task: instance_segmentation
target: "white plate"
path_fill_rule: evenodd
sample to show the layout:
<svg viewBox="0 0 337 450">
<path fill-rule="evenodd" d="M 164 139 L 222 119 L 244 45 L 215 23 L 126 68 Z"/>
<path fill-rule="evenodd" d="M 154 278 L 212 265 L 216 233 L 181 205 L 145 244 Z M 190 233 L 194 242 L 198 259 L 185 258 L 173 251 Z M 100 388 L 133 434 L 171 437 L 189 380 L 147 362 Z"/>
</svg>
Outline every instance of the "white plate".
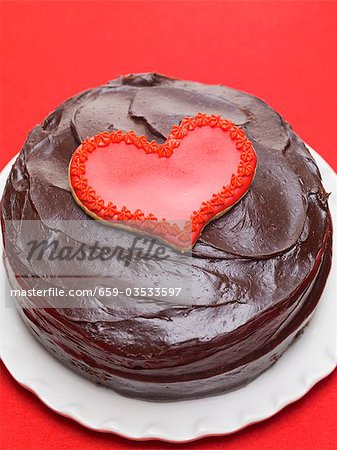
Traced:
<svg viewBox="0 0 337 450">
<path fill-rule="evenodd" d="M 48 406 L 55 411 L 73 419 L 89 428 L 101 431 L 113 432 L 131 439 L 157 439 L 175 442 L 184 442 L 207 436 L 228 434 L 239 430 L 250 424 L 266 419 L 275 414 L 288 404 L 302 397 L 313 385 L 333 371 L 337 361 L 336 329 L 337 319 L 336 309 L 337 251 L 335 238 L 333 266 L 320 302 L 313 318 L 301 337 L 286 352 L 275 365 L 247 386 L 231 393 L 203 399 L 169 403 L 154 403 L 122 397 L 113 391 L 89 382 L 63 365 L 41 346 L 28 331 L 15 310 L 4 306 L 5 300 L 2 295 L 0 310 L 0 348 L 3 361 L 14 378 L 22 385 L 33 392 Z M 330 197 L 330 206 L 333 217 L 337 218 L 336 174 L 316 152 L 312 151 L 320 168 L 326 190 L 333 193 Z M 1 193 L 13 161 L 0 173 L 0 191 Z M 4 268 L 1 264 L 0 271 L 0 289 L 4 294 L 7 281 Z"/>
</svg>

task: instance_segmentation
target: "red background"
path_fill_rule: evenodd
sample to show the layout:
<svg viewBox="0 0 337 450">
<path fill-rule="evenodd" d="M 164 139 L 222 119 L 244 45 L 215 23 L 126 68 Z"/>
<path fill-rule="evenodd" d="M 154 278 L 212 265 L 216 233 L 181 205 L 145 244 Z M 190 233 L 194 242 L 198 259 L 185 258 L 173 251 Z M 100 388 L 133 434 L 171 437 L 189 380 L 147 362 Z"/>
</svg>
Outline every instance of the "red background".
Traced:
<svg viewBox="0 0 337 450">
<path fill-rule="evenodd" d="M 83 2 L 74 0 L 70 2 L 29 1 L 21 2 L 1 2 L 2 35 L 1 44 L 2 71 L 0 169 L 20 149 L 28 131 L 66 98 L 79 91 L 102 83 L 119 75 L 132 72 L 156 71 L 180 78 L 193 79 L 208 83 L 222 83 L 254 94 L 266 100 L 288 120 L 303 139 L 318 151 L 336 170 L 337 166 L 336 138 L 337 82 L 337 67 L 335 55 L 337 40 L 337 3 L 333 1 L 215 1 L 178 2 L 110 1 Z M 112 435 L 92 432 L 50 411 L 33 395 L 17 385 L 2 364 L 1 371 L 1 449 L 74 449 L 173 448 L 170 444 L 152 443 L 134 443 Z M 207 439 L 175 448 L 217 449 L 336 449 L 337 378 L 335 374 L 317 385 L 305 398 L 288 407 L 275 417 L 232 436 Z"/>
</svg>

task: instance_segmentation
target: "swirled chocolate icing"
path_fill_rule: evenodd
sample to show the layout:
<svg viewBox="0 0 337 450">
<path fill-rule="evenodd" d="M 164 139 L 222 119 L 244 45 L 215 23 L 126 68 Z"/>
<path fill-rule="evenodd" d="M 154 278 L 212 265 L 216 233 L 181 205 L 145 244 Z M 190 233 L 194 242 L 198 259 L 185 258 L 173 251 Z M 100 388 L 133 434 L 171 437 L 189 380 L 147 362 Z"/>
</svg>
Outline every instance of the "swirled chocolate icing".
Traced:
<svg viewBox="0 0 337 450">
<path fill-rule="evenodd" d="M 180 307 L 166 302 L 137 302 L 134 298 L 120 296 L 118 301 L 106 304 L 99 298 L 77 298 L 78 308 L 38 307 L 34 298 L 25 299 L 31 307 L 20 310 L 22 317 L 43 345 L 68 365 L 93 380 L 113 388 L 124 394 L 155 400 L 190 398 L 223 392 L 244 385 L 272 365 L 298 334 L 311 316 L 320 297 L 329 270 L 331 257 L 331 224 L 327 199 L 316 164 L 303 142 L 281 116 L 260 99 L 224 86 L 212 86 L 172 79 L 151 73 L 122 77 L 73 97 L 62 104 L 31 132 L 11 171 L 2 200 L 2 215 L 7 269 L 12 286 L 25 288 L 28 276 L 42 278 L 46 286 L 62 286 L 63 280 L 48 275 L 46 260 L 33 267 L 28 264 L 20 231 L 7 224 L 11 221 L 37 220 L 47 238 L 53 235 L 52 221 L 73 220 L 91 220 L 74 201 L 70 191 L 67 172 L 71 155 L 83 139 L 106 130 L 131 130 L 163 143 L 173 125 L 188 115 L 195 115 L 199 112 L 219 114 L 241 126 L 253 144 L 258 156 L 258 169 L 253 183 L 247 195 L 225 215 L 215 220 L 204 229 L 193 250 L 193 270 L 191 275 L 195 296 Z M 131 232 L 94 223 L 95 236 L 88 234 L 73 236 L 66 228 L 58 230 L 67 242 L 121 241 L 130 245 L 134 236 Z M 81 262 L 81 273 L 86 276 L 109 273 L 108 283 L 113 287 L 117 262 L 113 260 L 108 264 L 96 260 Z M 141 261 L 139 268 L 153 282 L 161 264 Z M 123 276 L 126 285 L 132 287 L 135 281 L 132 269 L 124 268 Z M 46 299 L 52 307 L 54 299 Z M 24 272 L 26 279 L 17 275 Z"/>
</svg>

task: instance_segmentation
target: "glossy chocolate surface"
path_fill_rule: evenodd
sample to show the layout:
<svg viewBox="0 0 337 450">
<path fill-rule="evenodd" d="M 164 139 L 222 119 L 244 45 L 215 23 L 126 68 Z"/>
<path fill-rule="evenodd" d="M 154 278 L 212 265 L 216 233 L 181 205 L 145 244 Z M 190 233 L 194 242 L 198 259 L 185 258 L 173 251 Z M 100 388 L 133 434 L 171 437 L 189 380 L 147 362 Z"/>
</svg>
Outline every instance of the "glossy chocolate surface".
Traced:
<svg viewBox="0 0 337 450">
<path fill-rule="evenodd" d="M 139 302 L 127 297 L 105 306 L 93 299 L 78 299 L 79 307 L 74 309 L 30 308 L 21 312 L 25 321 L 41 342 L 61 360 L 91 379 L 107 385 L 127 395 L 166 400 L 214 394 L 238 387 L 248 382 L 275 362 L 308 320 L 318 301 L 330 268 L 331 252 L 331 223 L 325 191 L 316 164 L 302 141 L 279 115 L 260 99 L 224 86 L 212 86 L 170 79 L 156 74 L 142 74 L 123 77 L 69 99 L 32 130 L 12 170 L 3 196 L 2 221 L 5 237 L 6 264 L 12 286 L 25 286 L 26 280 L 14 276 L 24 268 L 26 272 L 38 276 L 44 273 L 43 260 L 38 267 L 29 267 L 23 254 L 20 234 L 9 229 L 5 220 L 38 220 L 46 235 L 53 233 L 49 220 L 88 220 L 87 215 L 74 201 L 70 191 L 67 171 L 71 155 L 83 139 L 105 130 L 121 129 L 125 131 L 131 130 L 163 143 L 172 126 L 184 117 L 202 112 L 220 114 L 243 127 L 258 154 L 258 168 L 251 188 L 245 197 L 227 213 L 206 226 L 194 248 L 192 279 L 195 297 L 178 308 L 165 302 Z M 99 240 L 131 242 L 134 236 L 131 232 L 96 224 Z M 115 261 L 108 266 L 97 260 L 81 262 L 83 275 L 118 271 Z M 72 236 L 66 229 L 61 231 L 68 242 L 75 239 L 88 243 L 94 236 Z M 154 266 L 144 260 L 140 269 L 152 279 Z M 124 269 L 125 283 L 132 287 L 134 282 L 133 271 Z M 45 282 L 48 286 L 62 284 L 61 280 L 46 277 Z M 81 308 L 81 304 L 92 300 L 92 307 Z"/>
</svg>

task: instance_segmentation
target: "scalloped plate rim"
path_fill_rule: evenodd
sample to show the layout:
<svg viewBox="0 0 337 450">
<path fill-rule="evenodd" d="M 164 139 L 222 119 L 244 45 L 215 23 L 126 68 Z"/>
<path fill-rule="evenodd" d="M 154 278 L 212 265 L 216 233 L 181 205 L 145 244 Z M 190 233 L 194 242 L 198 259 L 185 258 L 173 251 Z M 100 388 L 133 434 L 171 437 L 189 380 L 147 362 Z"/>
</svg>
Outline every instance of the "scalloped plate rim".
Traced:
<svg viewBox="0 0 337 450">
<path fill-rule="evenodd" d="M 5 365 L 15 380 L 22 386 L 32 392 L 53 411 L 65 416 L 94 431 L 113 433 L 132 440 L 156 440 L 177 443 L 189 442 L 205 437 L 227 435 L 239 431 L 247 426 L 270 418 L 285 407 L 301 398 L 318 382 L 327 376 L 337 367 L 337 345 L 329 348 L 335 334 L 337 323 L 336 306 L 333 302 L 333 290 L 337 277 L 337 242 L 335 237 L 333 247 L 333 265 L 325 288 L 313 319 L 305 329 L 302 336 L 289 348 L 276 364 L 247 386 L 227 394 L 187 401 L 163 403 L 155 403 L 123 397 L 113 391 L 90 382 L 63 365 L 44 349 L 29 332 L 16 311 L 12 308 L 6 308 L 1 301 L 0 330 L 0 355 Z M 90 400 L 83 395 L 80 401 L 76 399 L 60 400 L 60 393 L 54 394 L 55 382 L 45 378 L 49 367 L 53 365 L 69 384 L 73 383 L 93 393 L 97 398 L 101 395 L 114 399 L 116 413 L 95 423 L 85 409 Z M 290 361 L 299 358 L 301 348 L 307 348 L 324 338 L 322 344 L 324 349 L 320 348 L 319 367 L 298 367 L 296 384 L 293 379 L 282 389 L 276 381 L 272 381 L 273 393 L 264 387 L 266 380 L 271 382 L 275 375 L 282 377 L 282 371 L 290 369 Z M 256 394 L 263 383 L 264 403 L 269 399 L 266 405 L 259 402 L 257 411 L 244 411 L 230 425 L 223 423 L 220 416 L 216 416 L 216 424 L 212 415 L 216 410 L 224 412 L 224 406 L 236 403 L 240 396 L 248 400 L 249 396 Z M 326 161 L 311 148 L 307 146 L 311 151 L 322 174 L 324 185 L 332 192 L 329 203 L 333 218 L 337 217 L 337 205 L 336 174 Z M 140 418 L 143 423 L 136 426 L 126 417 L 119 418 L 120 423 L 116 423 L 115 415 L 121 415 L 120 408 L 123 404 L 135 410 L 141 408 L 142 413 Z M 42 358 L 45 372 L 39 372 L 41 365 L 36 363 L 31 367 L 32 373 L 25 373 L 26 368 L 21 363 L 25 356 L 37 352 Z M 179 430 L 163 422 L 170 409 L 174 410 L 174 417 L 181 408 L 188 413 L 185 421 L 178 420 Z M 0 175 L 0 186 L 1 194 L 11 167 L 17 156 L 6 165 Z M 4 290 L 4 283 L 8 283 L 3 263 L 0 268 L 0 283 Z M 13 331 L 19 331 L 27 340 L 28 345 L 24 347 L 19 345 L 22 338 Z M 199 406 L 203 407 L 203 417 L 197 417 L 200 410 Z M 97 408 L 95 415 L 102 414 L 103 408 Z M 23 359 L 16 357 L 13 347 L 20 355 Z M 233 420 L 234 412 L 231 406 L 230 416 Z M 337 221 L 333 219 L 334 230 L 337 228 Z M 0 240 L 0 251 L 2 255 L 2 240 Z M 330 325 L 323 321 L 325 315 Z M 243 408 L 237 405 L 237 410 Z"/>
</svg>

